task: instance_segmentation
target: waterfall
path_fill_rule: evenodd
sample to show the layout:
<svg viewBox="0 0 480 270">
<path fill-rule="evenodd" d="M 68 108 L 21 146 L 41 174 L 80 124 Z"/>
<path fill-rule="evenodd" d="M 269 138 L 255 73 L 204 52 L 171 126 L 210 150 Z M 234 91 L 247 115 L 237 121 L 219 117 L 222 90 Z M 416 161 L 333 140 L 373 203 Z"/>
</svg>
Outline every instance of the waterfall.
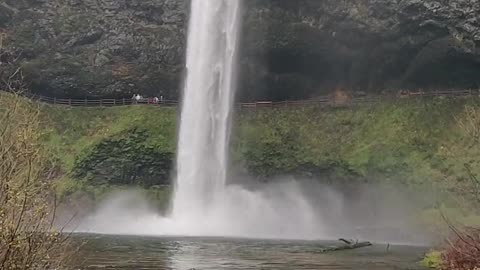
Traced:
<svg viewBox="0 0 480 270">
<path fill-rule="evenodd" d="M 95 213 L 87 218 L 76 231 L 115 234 L 133 235 L 223 237 L 286 239 L 334 239 L 338 236 L 360 238 L 364 235 L 370 235 L 364 239 L 375 239 L 377 230 L 373 234 L 360 228 L 353 228 L 352 224 L 373 224 L 377 226 L 396 224 L 407 221 L 408 212 L 403 212 L 402 200 L 395 201 L 393 196 L 386 196 L 384 212 L 379 210 L 376 193 L 385 194 L 367 185 L 368 193 L 354 199 L 315 181 L 311 182 L 277 178 L 266 184 L 253 183 L 247 188 L 243 185 L 235 185 L 227 181 L 229 144 L 233 102 L 236 84 L 236 64 L 241 18 L 241 0 L 192 0 L 187 53 L 187 73 L 183 98 L 177 157 L 177 174 L 171 212 L 166 216 L 160 215 L 137 191 L 121 192 L 106 199 Z M 387 241 L 382 236 L 378 241 Z M 362 193 L 361 187 L 357 192 Z"/>
<path fill-rule="evenodd" d="M 240 0 L 192 0 L 191 5 L 191 15 L 189 29 L 187 56 L 187 73 L 183 98 L 177 160 L 177 177 L 172 216 L 175 219 L 189 219 L 193 216 L 204 216 L 221 195 L 226 183 L 226 177 L 231 114 L 235 88 L 235 68 L 236 56 L 240 27 Z"/>
<path fill-rule="evenodd" d="M 276 238 L 288 237 L 295 238 L 311 237 L 310 233 L 318 228 L 313 229 L 312 210 L 294 183 L 283 186 L 270 186 L 265 190 L 250 191 L 238 186 L 227 185 L 227 174 L 231 117 L 236 81 L 236 59 L 241 21 L 241 0 L 192 0 L 187 53 L 187 72 L 183 100 L 178 148 L 177 167 L 177 180 L 169 226 L 162 226 L 167 234 L 206 236 L 269 237 Z"/>
<path fill-rule="evenodd" d="M 90 231 L 105 233 L 128 234 L 238 237 L 259 238 L 281 238 L 312 239 L 323 235 L 323 228 L 315 217 L 312 206 L 305 198 L 300 187 L 294 182 L 282 182 L 258 187 L 251 191 L 241 186 L 229 185 L 226 180 L 227 174 L 231 118 L 236 81 L 236 60 L 241 20 L 241 0 L 192 0 L 187 53 L 187 73 L 183 97 L 177 159 L 177 176 L 172 208 L 172 212 L 166 217 L 159 216 L 144 206 L 135 207 L 136 211 L 126 211 L 132 204 L 134 196 L 120 195 L 108 201 L 87 223 Z"/>
</svg>

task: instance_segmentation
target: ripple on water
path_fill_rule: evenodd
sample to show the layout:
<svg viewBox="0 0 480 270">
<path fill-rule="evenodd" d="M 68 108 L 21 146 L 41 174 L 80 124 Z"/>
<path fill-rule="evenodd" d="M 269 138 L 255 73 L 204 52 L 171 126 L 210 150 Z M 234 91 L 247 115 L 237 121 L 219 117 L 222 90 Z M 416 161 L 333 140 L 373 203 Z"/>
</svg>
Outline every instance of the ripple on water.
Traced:
<svg viewBox="0 0 480 270">
<path fill-rule="evenodd" d="M 87 242 L 78 257 L 82 258 L 80 265 L 75 266 L 84 269 L 114 269 L 137 270 L 143 269 L 172 270 L 188 270 L 194 268 L 198 270 L 252 269 L 279 270 L 345 269 L 368 270 L 407 269 L 411 270 L 422 269 L 418 263 L 427 248 L 418 247 L 392 246 L 387 253 L 386 246 L 378 245 L 367 248 L 329 253 L 321 253 L 322 249 L 333 244 L 329 242 L 281 241 L 246 240 L 235 239 L 167 238 L 131 237 L 113 236 L 81 236 Z"/>
</svg>

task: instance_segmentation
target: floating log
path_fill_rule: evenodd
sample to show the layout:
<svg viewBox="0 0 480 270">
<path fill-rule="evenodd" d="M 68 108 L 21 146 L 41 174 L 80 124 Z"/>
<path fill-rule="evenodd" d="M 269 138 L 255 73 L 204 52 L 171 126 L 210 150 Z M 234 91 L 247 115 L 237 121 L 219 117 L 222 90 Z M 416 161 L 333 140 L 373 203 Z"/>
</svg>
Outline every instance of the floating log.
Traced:
<svg viewBox="0 0 480 270">
<path fill-rule="evenodd" d="M 360 248 L 372 246 L 372 243 L 367 241 L 366 242 L 362 242 L 351 240 L 347 240 L 342 238 L 338 240 L 344 243 L 344 245 L 335 247 L 331 247 L 322 249 L 322 252 L 329 252 L 345 250 L 357 249 Z"/>
</svg>

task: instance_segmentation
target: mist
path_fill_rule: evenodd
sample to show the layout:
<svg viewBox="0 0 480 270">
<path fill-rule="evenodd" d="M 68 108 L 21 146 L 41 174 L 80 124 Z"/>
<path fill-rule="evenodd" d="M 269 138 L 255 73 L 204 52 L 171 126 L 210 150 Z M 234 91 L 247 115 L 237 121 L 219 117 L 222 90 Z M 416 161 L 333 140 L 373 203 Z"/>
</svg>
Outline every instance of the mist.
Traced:
<svg viewBox="0 0 480 270">
<path fill-rule="evenodd" d="M 90 214 L 79 223 L 77 232 L 123 235 L 222 237 L 272 239 L 319 240 L 334 240 L 341 238 L 364 240 L 380 243 L 419 245 L 428 245 L 431 239 L 425 229 L 413 222 L 415 215 L 423 208 L 421 203 L 425 194 L 418 194 L 400 187 L 375 184 L 357 184 L 346 186 L 328 186 L 312 179 L 296 179 L 289 177 L 283 177 L 267 183 L 254 183 L 250 181 L 248 187 L 237 185 L 228 185 L 223 196 L 211 206 L 208 212 L 187 213 L 188 219 L 175 219 L 168 215 L 163 216 L 140 192 L 128 191 L 114 193 L 109 196 Z"/>
</svg>

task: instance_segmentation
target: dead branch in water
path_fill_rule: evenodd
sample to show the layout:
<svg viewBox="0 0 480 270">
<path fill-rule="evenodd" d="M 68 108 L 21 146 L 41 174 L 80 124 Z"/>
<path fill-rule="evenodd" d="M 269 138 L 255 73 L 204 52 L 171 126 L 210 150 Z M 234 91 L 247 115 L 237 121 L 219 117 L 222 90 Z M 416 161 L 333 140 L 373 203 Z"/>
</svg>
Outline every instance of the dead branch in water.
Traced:
<svg viewBox="0 0 480 270">
<path fill-rule="evenodd" d="M 342 238 L 338 240 L 344 243 L 344 245 L 340 246 L 332 247 L 323 249 L 322 251 L 323 253 L 328 252 L 338 251 L 345 250 L 349 250 L 367 247 L 374 245 L 372 243 L 367 241 L 363 242 L 359 242 L 358 240 L 347 240 Z"/>
</svg>

